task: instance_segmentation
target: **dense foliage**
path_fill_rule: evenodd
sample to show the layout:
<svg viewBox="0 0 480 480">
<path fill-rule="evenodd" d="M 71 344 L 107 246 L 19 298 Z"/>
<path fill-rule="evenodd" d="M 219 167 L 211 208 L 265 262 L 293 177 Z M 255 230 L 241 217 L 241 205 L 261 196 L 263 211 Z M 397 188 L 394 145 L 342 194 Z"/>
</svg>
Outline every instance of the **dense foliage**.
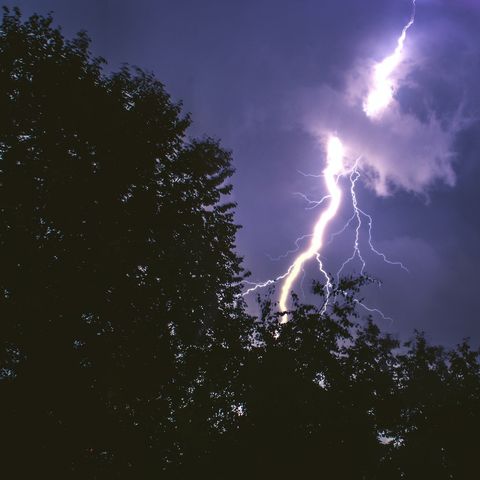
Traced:
<svg viewBox="0 0 480 480">
<path fill-rule="evenodd" d="M 19 12 L 5 9 L 0 34 L 0 468 L 7 478 L 149 479 L 166 478 L 222 478 L 463 479 L 475 472 L 480 428 L 480 369 L 477 353 L 465 342 L 452 351 L 429 345 L 421 332 L 405 345 L 382 333 L 372 320 L 358 317 L 355 302 L 365 278 L 343 280 L 336 288 L 335 302 L 327 312 L 296 302 L 287 325 L 279 325 L 275 305 L 264 299 L 259 319 L 248 316 L 240 296 L 243 271 L 235 247 L 234 205 L 229 200 L 232 157 L 213 139 L 190 140 L 185 137 L 189 122 L 152 74 L 125 67 L 119 73 L 103 74 L 101 59 L 92 58 L 85 33 L 68 42 L 48 17 L 33 16 L 23 22 Z"/>
</svg>

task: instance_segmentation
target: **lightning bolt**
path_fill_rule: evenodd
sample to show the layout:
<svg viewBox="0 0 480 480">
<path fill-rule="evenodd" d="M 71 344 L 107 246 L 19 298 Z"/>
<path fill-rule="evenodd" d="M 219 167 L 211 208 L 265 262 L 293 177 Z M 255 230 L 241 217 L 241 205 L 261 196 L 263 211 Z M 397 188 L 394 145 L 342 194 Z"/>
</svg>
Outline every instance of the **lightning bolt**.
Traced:
<svg viewBox="0 0 480 480">
<path fill-rule="evenodd" d="M 321 272 L 325 278 L 325 300 L 322 312 L 327 308 L 332 286 L 330 277 L 324 267 L 319 253 L 324 245 L 324 240 L 326 229 L 338 213 L 342 199 L 342 191 L 339 186 L 338 180 L 343 176 L 349 175 L 353 214 L 341 230 L 332 235 L 328 243 L 332 242 L 335 237 L 341 234 L 356 220 L 354 243 L 352 255 L 343 262 L 337 274 L 337 279 L 348 264 L 358 258 L 361 264 L 361 275 L 367 265 L 360 248 L 360 232 L 363 224 L 362 218 L 367 220 L 368 226 L 368 244 L 371 251 L 382 258 L 387 264 L 399 266 L 408 272 L 407 268 L 400 262 L 389 260 L 386 255 L 375 248 L 372 238 L 373 218 L 359 207 L 355 188 L 358 181 L 361 176 L 358 164 L 362 157 L 358 158 L 351 170 L 346 169 L 344 164 L 345 154 L 345 147 L 337 135 L 330 135 L 327 144 L 327 160 L 326 167 L 320 175 L 307 174 L 298 172 L 307 177 L 324 178 L 327 193 L 321 200 L 315 201 L 300 193 L 295 193 L 307 201 L 309 205 L 308 209 L 316 208 L 328 200 L 328 205 L 319 218 L 310 236 L 305 235 L 296 240 L 297 249 L 286 254 L 298 251 L 298 242 L 306 238 L 311 237 L 308 247 L 298 255 L 285 273 L 275 278 L 262 283 L 244 282 L 250 286 L 242 295 L 247 295 L 258 289 L 283 281 L 280 293 L 279 302 L 280 311 L 283 315 L 280 323 L 285 323 L 289 320 L 286 312 L 288 308 L 287 301 L 291 290 L 306 262 L 315 257 Z M 403 28 L 394 52 L 374 67 L 372 86 L 363 104 L 363 111 L 370 119 L 378 119 L 393 101 L 394 82 L 392 78 L 394 72 L 401 63 L 404 46 L 408 31 L 415 21 L 416 7 L 416 0 L 412 0 L 412 13 L 409 21 Z M 379 309 L 367 307 L 361 300 L 353 300 L 370 313 L 378 313 L 383 319 L 393 320 L 386 316 Z"/>
<path fill-rule="evenodd" d="M 271 256 L 272 255 L 267 254 L 267 257 L 273 262 L 275 262 L 288 257 L 290 255 L 299 251 L 300 249 L 300 242 L 301 242 L 307 238 L 311 238 L 313 234 L 308 234 L 304 235 L 301 235 L 303 236 L 297 238 L 294 243 L 295 245 L 295 249 L 287 251 L 287 252 L 279 256 L 275 257 Z"/>
<path fill-rule="evenodd" d="M 309 205 L 306 209 L 307 210 L 311 210 L 316 208 L 322 205 L 326 200 L 330 198 L 330 195 L 326 195 L 319 200 L 312 200 L 304 194 L 300 192 L 295 192 L 294 195 L 299 196 L 305 200 Z"/>
<path fill-rule="evenodd" d="M 291 288 L 301 271 L 304 263 L 316 256 L 321 271 L 326 279 L 326 287 L 327 292 L 331 286 L 328 274 L 324 269 L 321 261 L 319 253 L 324 241 L 324 233 L 327 226 L 337 213 L 340 206 L 342 193 L 338 185 L 338 180 L 339 176 L 345 173 L 344 161 L 344 148 L 342 143 L 337 136 L 331 135 L 327 144 L 327 164 L 321 176 L 325 179 L 325 182 L 328 193 L 318 202 L 306 201 L 314 203 L 317 205 L 329 199 L 330 201 L 328 207 L 322 213 L 315 226 L 312 235 L 300 237 L 296 242 L 298 246 L 298 240 L 311 237 L 310 243 L 307 249 L 297 256 L 294 262 L 285 273 L 275 278 L 262 283 L 257 283 L 246 281 L 243 282 L 251 287 L 242 294 L 245 296 L 261 288 L 264 288 L 281 280 L 284 280 L 279 302 L 280 308 L 283 312 L 287 310 L 287 299 Z M 282 319 L 281 323 L 285 323 L 287 320 L 286 314 Z"/>
<path fill-rule="evenodd" d="M 373 85 L 363 105 L 363 110 L 368 117 L 374 119 L 380 117 L 384 110 L 389 106 L 393 99 L 394 83 L 392 79 L 392 75 L 402 61 L 402 55 L 408 31 L 415 21 L 416 7 L 416 0 L 412 0 L 412 12 L 410 20 L 404 27 L 400 36 L 397 41 L 397 45 L 393 53 L 379 63 L 375 65 L 373 75 Z"/>
<path fill-rule="evenodd" d="M 363 275 L 366 267 L 366 262 L 362 254 L 360 247 L 360 231 L 363 225 L 362 218 L 366 218 L 368 223 L 368 244 L 371 252 L 382 258 L 384 262 L 390 265 L 398 266 L 409 273 L 409 271 L 402 262 L 390 260 L 383 252 L 381 252 L 374 246 L 372 236 L 373 222 L 373 218 L 359 207 L 355 188 L 358 180 L 361 176 L 358 166 L 358 160 L 350 175 L 350 191 L 354 213 L 341 230 L 332 236 L 333 237 L 338 235 L 344 232 L 354 219 L 356 220 L 354 243 L 352 255 L 343 262 L 336 276 L 338 282 L 342 272 L 346 266 L 356 258 L 358 258 L 361 264 L 360 274 Z"/>
<path fill-rule="evenodd" d="M 287 311 L 287 300 L 292 286 L 299 274 L 305 262 L 314 257 L 319 261 L 320 269 L 327 279 L 329 277 L 324 270 L 318 253 L 323 245 L 325 229 L 338 212 L 341 203 L 342 193 L 338 185 L 337 179 L 345 171 L 344 162 L 344 148 L 342 143 L 337 136 L 331 136 L 328 141 L 327 146 L 327 165 L 323 172 L 326 186 L 330 200 L 328 207 L 322 213 L 314 228 L 312 238 L 307 249 L 298 256 L 290 267 L 284 280 L 279 299 L 279 304 L 281 311 Z M 281 323 L 287 322 L 287 316 L 283 316 Z M 327 289 L 329 286 L 330 281 L 327 281 Z"/>
</svg>

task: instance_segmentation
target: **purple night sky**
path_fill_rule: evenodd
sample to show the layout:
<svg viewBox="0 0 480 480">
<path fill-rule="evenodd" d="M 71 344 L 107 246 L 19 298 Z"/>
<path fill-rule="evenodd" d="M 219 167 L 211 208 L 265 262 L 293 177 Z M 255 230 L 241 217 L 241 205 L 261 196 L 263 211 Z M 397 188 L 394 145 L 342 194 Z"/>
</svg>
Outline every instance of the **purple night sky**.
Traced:
<svg viewBox="0 0 480 480">
<path fill-rule="evenodd" d="M 181 100 L 193 118 L 192 136 L 207 134 L 220 139 L 223 146 L 233 151 L 236 173 L 233 179 L 238 223 L 244 226 L 238 237 L 238 248 L 254 280 L 262 281 L 285 272 L 294 257 L 271 260 L 293 248 L 296 237 L 309 233 L 321 210 L 309 210 L 297 191 L 318 199 L 325 193 L 321 179 L 303 177 L 298 171 L 319 174 L 324 167 L 325 154 L 317 133 L 330 129 L 357 153 L 365 155 L 365 174 L 357 192 L 360 206 L 374 217 L 373 241 L 390 259 L 403 261 L 411 273 L 385 263 L 366 251 L 367 271 L 383 281 L 382 287 L 370 286 L 363 292 L 368 306 L 381 308 L 394 322 L 376 317 L 380 326 L 404 336 L 416 329 L 426 330 L 432 340 L 450 345 L 468 336 L 478 345 L 480 338 L 480 318 L 478 305 L 480 264 L 480 157 L 480 2 L 473 0 L 417 0 L 417 19 L 407 37 L 395 112 L 380 125 L 374 125 L 357 109 L 366 69 L 392 52 L 412 9 L 410 0 L 241 0 L 20 0 L 6 3 L 19 6 L 25 14 L 52 12 L 68 37 L 85 28 L 93 39 L 93 54 L 104 56 L 113 71 L 125 62 L 153 71 L 175 100 Z M 326 269 L 333 273 L 351 252 L 354 231 L 349 229 L 322 252 Z M 340 229 L 352 214 L 347 201 L 330 233 Z M 307 270 L 303 289 L 308 290 L 310 277 L 317 276 L 315 262 Z M 354 263 L 351 271 L 361 268 Z"/>
</svg>

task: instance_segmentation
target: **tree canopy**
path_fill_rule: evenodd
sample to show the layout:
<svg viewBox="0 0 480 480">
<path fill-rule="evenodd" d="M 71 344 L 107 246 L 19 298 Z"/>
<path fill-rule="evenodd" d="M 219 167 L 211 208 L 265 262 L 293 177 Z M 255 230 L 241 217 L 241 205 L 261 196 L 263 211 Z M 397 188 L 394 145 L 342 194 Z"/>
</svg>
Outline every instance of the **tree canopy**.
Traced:
<svg viewBox="0 0 480 480">
<path fill-rule="evenodd" d="M 153 75 L 131 66 L 106 75 L 102 59 L 92 57 L 86 33 L 66 40 L 50 15 L 23 19 L 19 11 L 5 9 L 0 30 L 0 422 L 2 434 L 0 467 L 8 478 L 137 479 L 232 478 L 465 479 L 475 472 L 480 428 L 480 369 L 477 352 L 466 341 L 453 350 L 431 345 L 420 331 L 406 344 L 381 331 L 371 319 L 358 316 L 356 299 L 368 278 L 345 278 L 335 288 L 335 301 L 327 311 L 295 301 L 288 324 L 280 325 L 271 297 L 260 299 L 260 317 L 249 316 L 240 294 L 245 273 L 234 245 L 237 230 L 229 180 L 233 173 L 231 154 L 213 138 L 188 139 L 189 119 Z M 313 288 L 322 297 L 321 285 Z"/>
</svg>

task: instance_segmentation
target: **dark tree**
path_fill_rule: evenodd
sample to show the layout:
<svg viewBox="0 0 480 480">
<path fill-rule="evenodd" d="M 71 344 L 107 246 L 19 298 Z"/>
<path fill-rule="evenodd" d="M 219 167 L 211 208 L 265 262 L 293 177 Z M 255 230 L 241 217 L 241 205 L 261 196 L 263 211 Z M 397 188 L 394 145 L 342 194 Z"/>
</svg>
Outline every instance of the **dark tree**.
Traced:
<svg viewBox="0 0 480 480">
<path fill-rule="evenodd" d="M 227 182 L 232 173 L 230 154 L 212 140 L 186 141 L 185 133 L 190 121 L 170 99 L 154 76 L 129 67 L 109 76 L 102 73 L 102 60 L 91 57 L 85 33 L 68 42 L 48 17 L 34 16 L 23 22 L 19 12 L 5 9 L 0 32 L 0 329 L 1 351 L 0 390 L 3 455 L 21 478 L 29 468 L 65 478 L 106 478 L 113 475 L 144 479 L 147 471 L 158 472 L 188 455 L 193 443 L 207 446 L 214 416 L 225 406 L 210 399 L 211 392 L 229 389 L 235 376 L 235 350 L 240 348 L 240 307 L 235 304 L 243 269 L 233 247 L 237 228 L 233 221 L 233 204 L 224 200 L 232 188 Z M 229 362 L 221 355 L 229 347 Z"/>
<path fill-rule="evenodd" d="M 326 315 L 319 307 L 296 304 L 288 323 L 278 326 L 278 314 L 274 314 L 270 304 L 264 304 L 264 317 L 257 329 L 257 348 L 252 351 L 251 362 L 245 374 L 248 390 L 243 442 L 247 449 L 244 457 L 250 460 L 249 469 L 257 472 L 258 478 L 302 478 L 317 477 L 351 479 L 375 478 L 382 457 L 387 449 L 379 440 L 384 425 L 389 417 L 387 404 L 395 390 L 395 383 L 392 377 L 394 359 L 392 351 L 399 343 L 387 335 L 381 335 L 379 329 L 371 321 L 359 323 L 355 309 L 357 297 L 365 279 L 342 281 L 336 291 L 336 299 Z"/>
<path fill-rule="evenodd" d="M 478 437 L 480 430 L 480 366 L 478 362 L 479 352 L 473 350 L 465 340 L 453 350 L 447 351 L 441 347 L 429 345 L 424 335 L 418 332 L 413 340 L 405 344 L 406 351 L 398 356 L 397 405 L 395 426 L 392 432 L 393 443 L 386 462 L 388 477 L 394 479 L 408 478 L 465 479 L 474 478 L 477 470 L 477 454 L 480 443 Z"/>
<path fill-rule="evenodd" d="M 417 333 L 413 339 L 403 343 L 380 331 L 371 318 L 363 319 L 356 313 L 361 287 L 369 278 L 343 279 L 334 291 L 335 302 L 331 303 L 327 313 L 314 306 L 296 304 L 287 324 L 279 325 L 275 306 L 268 299 L 262 303 L 262 317 L 256 325 L 253 342 L 241 380 L 246 393 L 244 397 L 245 415 L 229 450 L 234 456 L 222 455 L 241 479 L 249 475 L 255 478 L 333 478 L 353 480 L 414 479 L 467 479 L 475 477 L 480 427 L 480 374 L 479 353 L 464 342 L 451 351 L 429 344 L 424 335 Z M 322 289 L 317 286 L 313 289 L 322 294 Z"/>
<path fill-rule="evenodd" d="M 24 22 L 17 10 L 5 10 L 0 32 L 0 472 L 7 479 L 121 479 L 332 478 L 349 480 L 475 479 L 480 427 L 480 355 L 465 342 L 452 351 L 430 345 L 422 333 L 405 344 L 380 331 L 371 318 L 361 318 L 357 311 L 361 288 L 369 278 L 344 278 L 333 290 L 328 308 L 301 304 L 295 296 L 289 323 L 280 325 L 277 307 L 268 296 L 260 302 L 260 318 L 247 316 L 240 294 L 243 271 L 235 247 L 234 205 L 230 201 L 231 156 L 213 139 L 190 140 L 185 136 L 190 122 L 153 76 L 129 67 L 108 75 L 102 71 L 103 60 L 92 58 L 85 33 L 67 41 L 49 17 L 33 16 Z M 320 303 L 325 301 L 323 287 L 314 285 Z"/>
</svg>

